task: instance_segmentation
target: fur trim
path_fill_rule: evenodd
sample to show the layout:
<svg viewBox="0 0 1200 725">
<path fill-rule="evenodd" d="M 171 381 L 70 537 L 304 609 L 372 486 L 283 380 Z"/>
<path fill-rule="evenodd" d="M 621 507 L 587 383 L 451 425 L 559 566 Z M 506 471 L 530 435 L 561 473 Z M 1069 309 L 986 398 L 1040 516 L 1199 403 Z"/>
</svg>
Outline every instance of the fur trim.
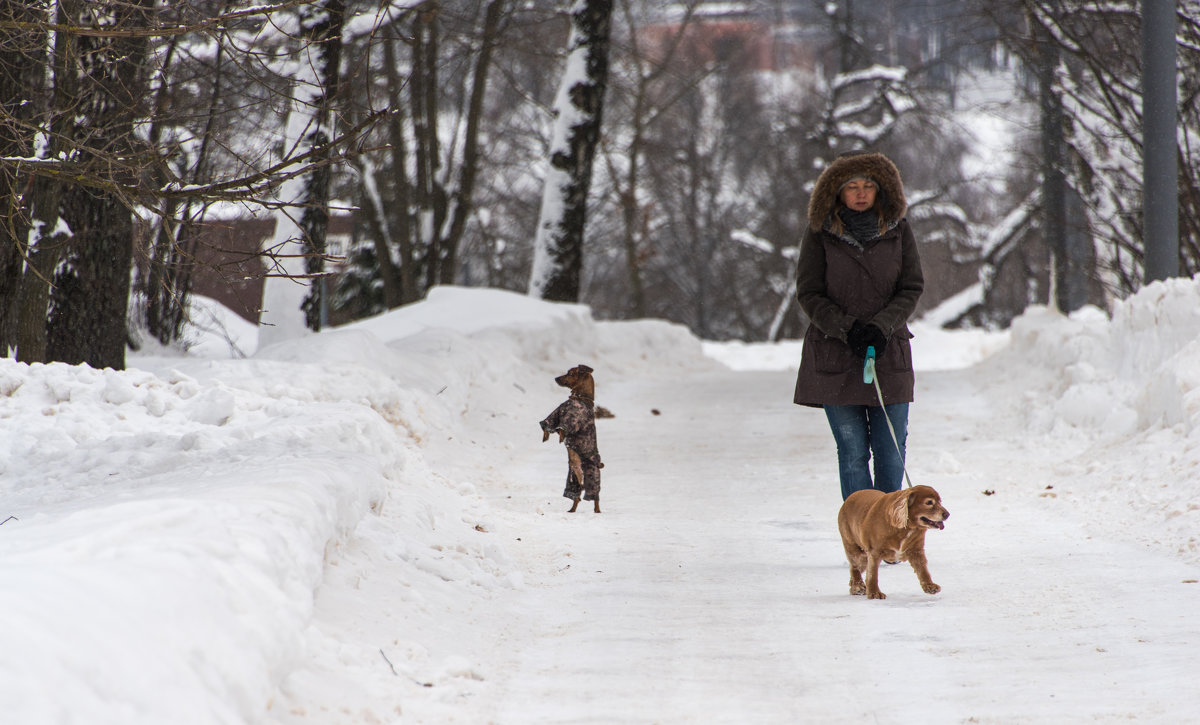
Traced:
<svg viewBox="0 0 1200 725">
<path fill-rule="evenodd" d="M 893 226 L 905 217 L 907 205 L 900 173 L 892 161 L 881 153 L 864 153 L 839 156 L 819 176 L 810 199 L 808 210 L 808 223 L 813 230 L 821 229 L 835 208 L 840 190 L 849 181 L 856 177 L 865 176 L 874 180 L 882 193 L 882 217 L 887 226 Z"/>
</svg>

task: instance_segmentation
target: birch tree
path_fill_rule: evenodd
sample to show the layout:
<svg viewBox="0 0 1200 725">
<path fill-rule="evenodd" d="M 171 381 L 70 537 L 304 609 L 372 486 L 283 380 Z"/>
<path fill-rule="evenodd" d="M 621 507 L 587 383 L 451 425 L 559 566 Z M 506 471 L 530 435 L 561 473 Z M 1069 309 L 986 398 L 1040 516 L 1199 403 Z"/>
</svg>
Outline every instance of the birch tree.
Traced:
<svg viewBox="0 0 1200 725">
<path fill-rule="evenodd" d="M 578 302 L 580 293 L 583 256 L 583 246 L 593 162 L 600 135 L 604 97 L 608 76 L 609 40 L 613 0 L 576 0 L 570 14 L 572 25 L 568 45 L 566 66 L 554 106 L 555 119 L 548 156 L 548 165 L 534 247 L 534 256 L 529 285 L 529 294 L 546 300 Z"/>
</svg>

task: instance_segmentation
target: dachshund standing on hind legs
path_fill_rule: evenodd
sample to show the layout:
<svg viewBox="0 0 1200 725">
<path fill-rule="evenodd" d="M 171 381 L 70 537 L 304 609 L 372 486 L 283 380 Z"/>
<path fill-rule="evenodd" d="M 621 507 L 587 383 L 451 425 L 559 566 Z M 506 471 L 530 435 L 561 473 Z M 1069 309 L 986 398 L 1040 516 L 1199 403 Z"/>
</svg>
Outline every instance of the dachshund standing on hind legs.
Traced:
<svg viewBox="0 0 1200 725">
<path fill-rule="evenodd" d="M 568 512 L 575 512 L 581 499 L 594 502 L 594 513 L 601 513 L 599 500 L 600 484 L 600 470 L 603 466 L 598 451 L 596 437 L 593 369 L 585 365 L 577 365 L 564 374 L 555 378 L 557 385 L 571 389 L 570 396 L 540 423 L 544 443 L 552 432 L 558 433 L 559 442 L 566 444 L 568 455 L 568 471 L 566 485 L 563 495 L 574 502 Z"/>
</svg>

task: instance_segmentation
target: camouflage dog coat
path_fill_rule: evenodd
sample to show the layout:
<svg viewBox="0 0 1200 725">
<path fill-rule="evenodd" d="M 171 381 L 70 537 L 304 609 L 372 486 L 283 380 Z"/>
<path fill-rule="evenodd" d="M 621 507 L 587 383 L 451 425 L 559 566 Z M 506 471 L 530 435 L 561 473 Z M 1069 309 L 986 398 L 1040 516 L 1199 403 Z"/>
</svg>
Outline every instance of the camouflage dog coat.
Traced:
<svg viewBox="0 0 1200 725">
<path fill-rule="evenodd" d="M 572 395 L 539 423 L 542 430 L 549 433 L 562 433 L 564 444 L 580 456 L 584 482 L 576 481 L 573 473 L 568 471 L 566 485 L 563 496 L 575 500 L 579 499 L 582 489 L 584 500 L 592 501 L 597 499 L 601 487 L 600 470 L 603 466 L 598 450 L 593 406 L 592 402 Z"/>
</svg>

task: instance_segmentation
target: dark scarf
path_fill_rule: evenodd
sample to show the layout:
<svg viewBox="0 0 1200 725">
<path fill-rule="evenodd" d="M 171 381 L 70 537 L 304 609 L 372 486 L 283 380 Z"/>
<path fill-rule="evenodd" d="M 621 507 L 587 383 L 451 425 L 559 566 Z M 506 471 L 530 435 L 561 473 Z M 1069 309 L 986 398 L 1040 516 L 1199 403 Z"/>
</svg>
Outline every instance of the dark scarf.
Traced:
<svg viewBox="0 0 1200 725">
<path fill-rule="evenodd" d="M 859 212 L 846 207 L 841 207 L 836 212 L 845 226 L 846 233 L 861 244 L 872 240 L 880 236 L 879 215 L 874 207 L 865 211 Z"/>
</svg>

